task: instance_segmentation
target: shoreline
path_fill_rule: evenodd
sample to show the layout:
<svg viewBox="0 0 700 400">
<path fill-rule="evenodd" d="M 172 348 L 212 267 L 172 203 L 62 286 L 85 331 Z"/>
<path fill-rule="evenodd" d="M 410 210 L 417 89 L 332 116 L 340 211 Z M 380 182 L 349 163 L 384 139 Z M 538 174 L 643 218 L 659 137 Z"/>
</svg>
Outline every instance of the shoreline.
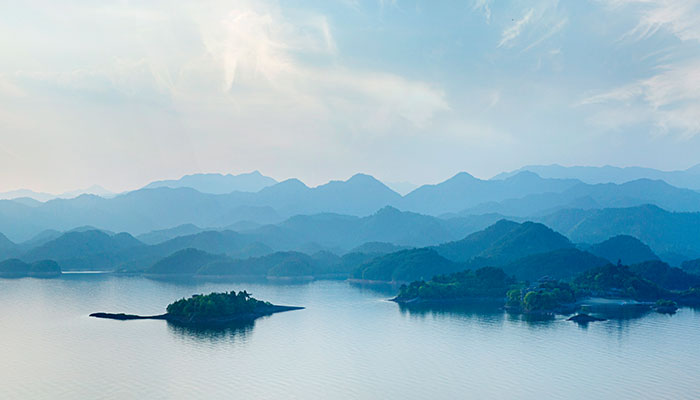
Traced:
<svg viewBox="0 0 700 400">
<path fill-rule="evenodd" d="M 223 325 L 234 322 L 241 321 L 248 321 L 277 313 L 304 309 L 304 307 L 296 306 L 271 305 L 255 312 L 249 313 L 199 319 L 176 316 L 167 313 L 158 315 L 145 316 L 121 313 L 110 313 L 100 312 L 92 313 L 88 316 L 96 318 L 118 320 L 122 321 L 131 320 L 163 320 L 182 325 Z"/>
</svg>

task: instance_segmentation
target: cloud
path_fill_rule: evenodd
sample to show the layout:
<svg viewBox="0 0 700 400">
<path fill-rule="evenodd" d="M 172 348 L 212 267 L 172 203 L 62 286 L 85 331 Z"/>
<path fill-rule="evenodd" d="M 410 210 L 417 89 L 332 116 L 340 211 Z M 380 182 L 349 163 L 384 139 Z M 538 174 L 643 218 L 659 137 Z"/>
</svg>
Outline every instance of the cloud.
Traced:
<svg viewBox="0 0 700 400">
<path fill-rule="evenodd" d="M 487 22 L 488 23 L 490 23 L 491 19 L 491 11 L 490 4 L 493 0 L 474 0 L 473 10 L 478 11 L 482 11 Z"/>
<path fill-rule="evenodd" d="M 102 101 L 137 101 L 174 108 L 177 112 L 186 113 L 189 107 L 199 101 L 217 105 L 212 107 L 232 107 L 240 113 L 265 103 L 285 108 L 292 104 L 298 109 L 306 106 L 310 114 L 324 109 L 324 115 L 337 119 L 385 121 L 378 125 L 389 129 L 393 122 L 408 122 L 415 128 L 422 129 L 437 112 L 449 109 L 445 93 L 433 84 L 383 71 L 352 68 L 338 63 L 339 49 L 333 35 L 333 28 L 326 16 L 310 12 L 289 18 L 278 8 L 259 2 L 233 1 L 230 6 L 228 2 L 212 2 L 210 7 L 186 7 L 169 9 L 171 14 L 159 15 L 148 9 L 136 12 L 130 7 L 98 8 L 105 25 L 123 23 L 148 29 L 132 39 L 133 49 L 114 56 L 105 56 L 88 65 L 77 65 L 64 70 L 36 67 L 17 70 L 15 84 L 50 94 Z M 346 115 L 333 115 L 333 106 L 342 103 Z"/>
<path fill-rule="evenodd" d="M 652 52 L 652 57 L 663 53 L 662 64 L 655 67 L 650 76 L 627 84 L 587 96 L 578 104 L 587 106 L 599 105 L 606 108 L 597 113 L 594 120 L 609 128 L 614 128 L 647 122 L 652 125 L 655 134 L 674 134 L 681 138 L 687 139 L 700 135 L 700 59 L 697 52 L 691 53 L 679 51 L 671 47 L 666 47 L 660 50 Z M 635 26 L 623 35 L 622 39 L 646 40 L 662 31 L 669 33 L 682 41 L 700 41 L 700 0 L 679 1 L 661 0 L 613 0 L 605 3 L 611 12 L 617 13 L 624 12 L 631 13 L 638 20 Z"/>
<path fill-rule="evenodd" d="M 683 1 L 669 0 L 614 0 L 607 4 L 617 9 L 634 7 L 632 11 L 638 15 L 639 20 L 637 25 L 625 34 L 623 38 L 629 37 L 641 40 L 652 36 L 663 29 L 684 41 L 689 40 L 700 40 L 700 0 L 687 0 Z"/>
<path fill-rule="evenodd" d="M 534 9 L 529 9 L 524 15 L 524 16 L 516 21 L 509 27 L 505 29 L 502 33 L 500 42 L 498 43 L 498 47 L 502 47 L 512 41 L 520 35 L 523 29 L 523 27 L 529 23 L 534 13 Z"/>
<path fill-rule="evenodd" d="M 600 104 L 611 108 L 605 112 L 607 116 L 612 112 L 619 117 L 618 127 L 636 122 L 625 117 L 629 109 L 644 110 L 636 115 L 644 115 L 643 119 L 651 121 L 660 133 L 669 133 L 676 132 L 683 137 L 691 137 L 700 134 L 700 81 L 700 61 L 696 60 L 680 65 L 669 65 L 660 67 L 660 72 L 648 78 L 639 80 L 633 83 L 587 97 L 581 101 L 579 105 L 591 105 Z M 611 121 L 611 117 L 606 120 Z"/>
<path fill-rule="evenodd" d="M 522 50 L 524 52 L 528 51 L 533 48 L 550 38 L 559 32 L 565 27 L 568 22 L 568 18 L 563 18 L 557 22 L 545 33 Z"/>
<path fill-rule="evenodd" d="M 336 40 L 333 18 L 316 10 L 282 8 L 276 1 L 189 1 L 174 3 L 157 0 L 136 5 L 129 3 L 89 3 L 60 14 L 49 7 L 47 13 L 34 14 L 41 36 L 23 26 L 0 25 L 0 33 L 22 33 L 22 40 L 0 42 L 8 61 L 0 65 L 0 103 L 0 136 L 3 152 L 24 155 L 27 163 L 14 167 L 25 171 L 24 175 L 0 174 L 5 186 L 39 185 L 48 190 L 62 190 L 67 181 L 84 186 L 98 181 L 124 189 L 151 177 L 196 171 L 268 168 L 269 173 L 305 175 L 310 180 L 336 173 L 338 168 L 352 169 L 366 152 L 379 151 L 379 147 L 364 149 L 376 140 L 394 142 L 401 137 L 419 141 L 433 138 L 435 122 L 451 109 L 445 89 L 415 73 L 411 77 L 371 64 L 350 64 L 343 56 L 342 42 Z M 335 171 L 317 169 L 319 161 L 336 165 Z M 21 181 L 33 170 L 35 183 Z M 0 164 L 9 172 L 7 157 Z M 61 167 L 48 170 L 49 164 Z"/>
</svg>

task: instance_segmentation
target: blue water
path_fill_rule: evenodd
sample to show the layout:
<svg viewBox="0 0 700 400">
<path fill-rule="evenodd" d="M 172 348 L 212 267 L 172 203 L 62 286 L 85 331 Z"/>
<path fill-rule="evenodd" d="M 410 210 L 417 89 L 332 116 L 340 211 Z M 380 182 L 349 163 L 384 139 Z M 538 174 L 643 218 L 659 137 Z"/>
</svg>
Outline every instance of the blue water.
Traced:
<svg viewBox="0 0 700 400">
<path fill-rule="evenodd" d="M 161 282 L 138 277 L 95 275 L 69 275 L 58 279 L 0 279 L 0 399 L 182 398 L 187 399 L 530 399 L 700 399 L 700 312 L 685 308 L 673 316 L 650 313 L 581 326 L 560 319 L 549 321 L 528 321 L 485 306 L 466 306 L 435 310 L 406 310 L 386 300 L 393 292 L 357 287 L 345 282 L 323 281 L 304 284 Z M 194 330 L 175 327 L 163 321 L 116 321 L 88 318 L 89 313 L 98 311 L 157 314 L 171 301 L 191 294 L 245 288 L 256 297 L 278 304 L 306 306 L 305 310 L 276 314 L 246 325 L 223 330 Z"/>
</svg>

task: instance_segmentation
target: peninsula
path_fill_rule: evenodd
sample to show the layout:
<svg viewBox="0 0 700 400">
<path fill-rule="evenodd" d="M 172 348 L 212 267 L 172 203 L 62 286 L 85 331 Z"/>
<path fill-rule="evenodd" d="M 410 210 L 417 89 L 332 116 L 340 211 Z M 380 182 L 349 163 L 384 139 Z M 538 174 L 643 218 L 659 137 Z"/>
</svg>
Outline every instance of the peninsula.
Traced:
<svg viewBox="0 0 700 400">
<path fill-rule="evenodd" d="M 164 320 L 182 325 L 222 325 L 233 322 L 250 320 L 280 312 L 304 309 L 301 307 L 274 305 L 268 302 L 255 299 L 247 291 L 215 293 L 205 295 L 194 295 L 188 299 L 184 298 L 176 301 L 168 305 L 165 314 L 147 316 L 143 316 L 120 313 L 107 313 L 101 312 L 90 314 L 91 317 L 121 320 L 148 319 Z"/>
</svg>

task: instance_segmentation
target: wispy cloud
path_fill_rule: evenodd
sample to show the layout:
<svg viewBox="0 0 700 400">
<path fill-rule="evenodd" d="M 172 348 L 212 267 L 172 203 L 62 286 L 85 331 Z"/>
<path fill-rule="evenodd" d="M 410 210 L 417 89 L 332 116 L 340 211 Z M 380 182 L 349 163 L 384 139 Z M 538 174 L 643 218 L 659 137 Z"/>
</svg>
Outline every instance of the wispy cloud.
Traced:
<svg viewBox="0 0 700 400">
<path fill-rule="evenodd" d="M 491 20 L 491 10 L 490 5 L 493 0 L 475 0 L 473 6 L 473 10 L 483 12 L 485 18 L 488 24 Z"/>
<path fill-rule="evenodd" d="M 516 21 L 502 32 L 501 39 L 499 43 L 498 42 L 498 47 L 502 47 L 512 41 L 520 35 L 525 25 L 529 23 L 534 13 L 534 9 L 529 9 L 521 18 Z"/>
<path fill-rule="evenodd" d="M 561 31 L 568 23 L 568 18 L 565 17 L 554 24 L 549 30 L 527 46 L 521 51 L 525 52 L 528 51 L 537 46 Z"/>
<path fill-rule="evenodd" d="M 700 134 L 700 58 L 697 53 L 673 58 L 673 49 L 668 47 L 652 52 L 653 56 L 664 54 L 665 63 L 656 67 L 650 76 L 636 81 L 588 96 L 581 101 L 579 105 L 604 105 L 606 109 L 600 112 L 607 127 L 618 127 L 646 121 L 650 123 L 656 128 L 656 132 L 662 134 L 677 133 L 680 137 L 689 138 Z M 677 1 L 667 0 L 612 0 L 605 3 L 614 13 L 625 12 L 634 14 L 638 20 L 637 24 L 623 35 L 621 39 L 646 40 L 663 31 L 672 35 L 683 41 L 700 41 L 700 0 Z"/>
<path fill-rule="evenodd" d="M 677 131 L 684 137 L 690 137 L 700 134 L 700 75 L 700 61 L 695 61 L 681 65 L 671 65 L 663 67 L 661 72 L 649 78 L 640 80 L 633 83 L 587 97 L 581 101 L 579 105 L 603 104 L 610 108 L 605 113 L 617 112 L 619 124 L 623 125 L 633 122 L 623 116 L 629 108 L 643 109 L 646 115 L 644 118 L 651 120 L 660 132 L 667 133 Z"/>
<path fill-rule="evenodd" d="M 613 0 L 606 4 L 618 9 L 624 8 L 629 11 L 638 13 L 639 21 L 637 25 L 625 34 L 623 38 L 645 39 L 655 34 L 661 30 L 665 30 L 683 40 L 700 40 L 700 0 L 686 0 L 682 1 L 672 0 Z M 631 11 L 630 6 L 636 7 Z"/>
</svg>

